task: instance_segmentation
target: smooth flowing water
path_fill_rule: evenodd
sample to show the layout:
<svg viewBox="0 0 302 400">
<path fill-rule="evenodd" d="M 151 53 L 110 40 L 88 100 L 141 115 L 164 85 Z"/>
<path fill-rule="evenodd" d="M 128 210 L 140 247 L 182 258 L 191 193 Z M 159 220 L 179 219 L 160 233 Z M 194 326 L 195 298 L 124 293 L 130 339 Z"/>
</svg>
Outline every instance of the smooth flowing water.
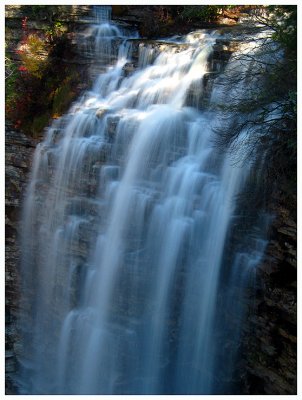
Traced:
<svg viewBox="0 0 302 400">
<path fill-rule="evenodd" d="M 243 317 L 247 286 L 251 285 L 255 269 L 266 249 L 262 234 L 244 237 L 244 249 L 229 251 L 227 245 L 236 215 L 236 198 L 243 190 L 251 168 L 250 163 L 234 164 L 227 148 L 223 155 L 213 144 L 214 128 L 223 123 L 219 111 L 211 107 L 218 100 L 229 104 L 236 95 L 243 94 L 251 63 L 239 63 L 234 56 L 225 69 L 232 74 L 242 73 L 243 79 L 235 85 L 225 88 L 223 74 L 213 82 L 211 94 L 203 90 L 202 80 L 211 70 L 211 56 L 216 38 L 215 33 L 198 32 L 184 37 L 178 42 L 137 44 L 116 26 L 104 20 L 110 14 L 108 10 L 98 14 L 98 21 L 83 40 L 81 49 L 103 61 L 103 72 L 98 74 L 92 87 L 73 105 L 68 114 L 55 121 L 36 150 L 32 174 L 24 207 L 23 231 L 22 292 L 19 323 L 23 347 L 19 354 L 20 373 L 19 378 L 20 393 L 31 394 L 197 394 L 222 393 L 227 390 L 220 371 L 231 379 L 236 347 L 223 347 L 232 337 L 240 340 L 240 324 L 234 322 Z M 208 105 L 198 108 L 188 104 L 193 89 Z M 218 305 L 222 295 L 227 312 L 236 316 L 234 320 L 225 318 Z M 137 51 L 137 68 L 131 73 L 124 73 Z M 244 141 L 246 132 L 242 132 L 240 140 Z"/>
</svg>

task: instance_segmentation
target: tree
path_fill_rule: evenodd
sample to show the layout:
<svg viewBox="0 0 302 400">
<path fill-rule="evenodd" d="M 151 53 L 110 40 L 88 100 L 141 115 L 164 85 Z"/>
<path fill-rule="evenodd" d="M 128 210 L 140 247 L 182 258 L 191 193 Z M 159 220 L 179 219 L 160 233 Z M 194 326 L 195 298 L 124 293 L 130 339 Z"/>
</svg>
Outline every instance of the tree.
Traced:
<svg viewBox="0 0 302 400">
<path fill-rule="evenodd" d="M 295 191 L 297 150 L 296 145 L 297 119 L 297 105 L 296 101 L 297 85 L 297 6 L 269 6 L 257 11 L 255 15 L 256 21 L 260 23 L 267 33 L 266 38 L 259 38 L 251 51 L 237 55 L 237 61 L 243 64 L 248 61 L 250 70 L 247 74 L 229 74 L 228 87 L 244 80 L 245 90 L 227 105 L 223 104 L 216 105 L 221 112 L 225 123 L 222 128 L 217 128 L 217 144 L 224 147 L 228 146 L 232 151 L 237 150 L 237 160 L 243 154 L 257 162 L 264 157 L 270 184 L 285 180 L 290 183 L 290 190 Z M 240 150 L 241 146 L 246 146 L 245 153 Z M 243 141 L 242 137 L 243 130 L 246 134 Z"/>
</svg>

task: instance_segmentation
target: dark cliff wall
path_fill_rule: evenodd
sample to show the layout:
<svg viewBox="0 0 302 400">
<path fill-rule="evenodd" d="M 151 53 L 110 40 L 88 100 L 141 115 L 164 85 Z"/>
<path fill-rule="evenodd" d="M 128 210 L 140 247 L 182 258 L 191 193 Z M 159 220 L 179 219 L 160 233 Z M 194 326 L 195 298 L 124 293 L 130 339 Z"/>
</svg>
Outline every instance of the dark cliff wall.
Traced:
<svg viewBox="0 0 302 400">
<path fill-rule="evenodd" d="M 16 320 L 18 308 L 19 292 L 19 277 L 18 270 L 20 259 L 20 248 L 21 210 L 22 202 L 27 185 L 32 158 L 36 143 L 20 132 L 14 131 L 10 124 L 6 122 L 5 131 L 5 160 L 6 164 L 5 173 L 5 320 L 6 324 L 5 331 L 6 389 L 6 394 L 13 394 L 15 390 L 13 382 L 16 369 L 16 355 L 18 344 L 18 337 L 16 327 Z"/>
<path fill-rule="evenodd" d="M 275 216 L 270 229 L 269 242 L 265 258 L 257 271 L 257 291 L 244 332 L 245 362 L 245 390 L 247 394 L 296 394 L 297 388 L 297 251 L 296 199 L 293 195 L 291 199 L 285 198 L 281 190 L 273 195 L 271 206 L 271 211 Z"/>
<path fill-rule="evenodd" d="M 17 369 L 18 339 L 18 333 L 16 327 L 16 321 L 18 309 L 20 280 L 19 282 L 20 246 L 21 216 L 22 204 L 29 176 L 33 154 L 38 141 L 31 138 L 37 134 L 41 136 L 43 128 L 51 122 L 51 114 L 37 108 L 34 116 L 43 120 L 36 132 L 33 125 L 25 134 L 14 127 L 16 121 L 11 122 L 7 119 L 5 125 L 5 260 L 5 360 L 6 394 L 17 394 L 17 389 L 14 383 L 14 377 Z M 65 42 L 74 48 L 76 39 L 74 33 L 83 31 L 89 22 L 88 16 L 91 11 L 91 6 L 72 6 L 60 13 L 55 5 L 53 12 L 45 12 L 45 6 L 37 6 L 36 17 L 33 13 L 33 7 L 6 5 L 5 10 L 5 38 L 7 55 L 17 67 L 22 63 L 16 51 L 18 45 L 24 37 L 24 31 L 22 27 L 22 20 L 27 16 L 27 32 L 43 36 L 58 19 L 67 33 Z M 49 90 L 53 91 L 62 89 L 73 90 L 73 96 L 69 96 L 68 102 L 62 99 L 62 112 L 67 109 L 80 92 L 87 87 L 89 80 L 87 73 L 89 63 L 78 54 L 62 51 L 60 57 L 70 53 L 72 56 L 61 59 L 56 56 L 49 60 L 50 66 L 64 70 L 66 76 L 77 73 L 78 79 L 75 83 L 76 87 L 64 87 L 64 74 L 58 75 L 55 84 L 49 83 Z M 32 94 L 39 101 L 39 96 L 43 96 L 43 104 L 47 96 L 46 89 Z M 26 96 L 17 90 L 16 97 L 23 101 Z M 28 116 L 29 126 L 34 119 Z M 60 76 L 62 85 L 60 87 Z"/>
</svg>

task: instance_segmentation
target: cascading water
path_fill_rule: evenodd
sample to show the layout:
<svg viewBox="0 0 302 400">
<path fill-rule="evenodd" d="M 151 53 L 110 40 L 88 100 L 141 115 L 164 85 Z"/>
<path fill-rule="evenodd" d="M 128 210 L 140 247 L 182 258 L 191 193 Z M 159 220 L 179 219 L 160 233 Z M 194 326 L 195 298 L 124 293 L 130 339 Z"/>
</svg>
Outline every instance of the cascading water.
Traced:
<svg viewBox="0 0 302 400">
<path fill-rule="evenodd" d="M 222 155 L 212 144 L 214 127 L 219 123 L 219 112 L 211 108 L 217 97 L 223 102 L 245 88 L 243 80 L 225 94 L 215 79 L 208 108 L 201 110 L 187 106 L 188 93 L 209 71 L 209 61 L 216 35 L 203 32 L 183 38 L 182 43 L 167 42 L 163 49 L 152 45 L 140 47 L 137 70 L 125 78 L 123 69 L 131 60 L 133 45 L 116 27 L 100 18 L 100 25 L 94 31 L 93 45 L 93 52 L 106 54 L 107 70 L 97 77 L 92 89 L 84 94 L 65 116 L 54 122 L 36 151 L 33 169 L 24 208 L 23 232 L 22 293 L 19 323 L 23 346 L 19 361 L 21 371 L 19 378 L 20 394 L 193 394 L 224 393 L 224 387 L 217 379 L 216 371 L 225 367 L 231 375 L 233 352 L 224 353 L 221 336 L 230 328 L 217 308 L 226 262 L 226 244 L 236 210 L 236 198 L 242 191 L 251 167 L 248 162 L 243 166 L 234 165 L 227 151 Z M 235 287 L 241 296 L 264 252 L 265 241 L 259 235 L 243 250 L 234 252 L 231 271 L 223 281 L 231 285 L 224 301 L 230 312 L 243 313 L 240 303 L 232 301 Z M 231 59 L 227 68 L 248 75 L 249 64 L 242 65 Z M 112 46 L 113 37 L 119 42 L 119 48 Z M 233 332 L 239 341 L 240 328 Z"/>
</svg>

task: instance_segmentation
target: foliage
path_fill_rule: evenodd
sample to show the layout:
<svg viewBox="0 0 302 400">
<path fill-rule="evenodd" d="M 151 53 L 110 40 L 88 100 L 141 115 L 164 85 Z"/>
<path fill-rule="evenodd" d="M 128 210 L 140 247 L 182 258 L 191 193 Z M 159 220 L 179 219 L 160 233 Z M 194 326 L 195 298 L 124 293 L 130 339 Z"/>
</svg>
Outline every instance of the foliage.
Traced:
<svg viewBox="0 0 302 400">
<path fill-rule="evenodd" d="M 262 20 L 262 23 L 272 27 L 274 31 L 273 38 L 282 45 L 286 52 L 287 57 L 296 57 L 297 43 L 297 6 L 285 5 L 280 6 L 269 6 L 268 9 L 271 13 L 266 19 Z"/>
<path fill-rule="evenodd" d="M 229 5 L 191 5 L 187 6 L 182 6 L 180 13 L 180 18 L 183 20 L 195 21 L 210 22 L 215 22 L 222 13 L 226 10 L 230 10 L 235 8 L 237 6 Z"/>
<path fill-rule="evenodd" d="M 29 6 L 24 4 L 21 8 L 22 14 L 27 17 L 34 20 L 35 19 L 45 20 L 51 22 L 65 18 L 71 19 L 72 18 L 70 10 L 74 6 L 62 5 L 33 5 Z"/>
<path fill-rule="evenodd" d="M 30 127 L 31 131 L 33 137 L 38 137 L 39 135 L 43 130 L 49 123 L 51 116 L 49 112 L 47 110 L 46 112 L 35 117 L 34 118 Z"/>
<path fill-rule="evenodd" d="M 47 43 L 36 34 L 29 34 L 23 42 L 22 46 L 18 51 L 21 60 L 23 65 L 23 71 L 27 71 L 32 75 L 38 78 L 41 78 L 43 74 L 43 70 L 45 66 L 47 59 Z"/>
<path fill-rule="evenodd" d="M 157 5 L 155 6 L 146 6 L 143 12 L 138 13 L 136 6 L 126 6 L 130 14 L 136 15 L 136 12 L 141 21 L 140 26 L 140 34 L 144 37 L 152 38 L 155 37 L 160 37 L 177 33 L 187 33 L 193 30 L 192 23 L 201 26 L 208 23 L 216 23 L 218 18 L 224 11 L 234 7 L 235 6 L 221 5 L 190 5 L 186 6 L 182 5 Z"/>
<path fill-rule="evenodd" d="M 14 97 L 15 91 L 15 83 L 18 76 L 18 67 L 17 65 L 11 58 L 7 53 L 5 56 L 5 98 L 8 102 Z"/>
<path fill-rule="evenodd" d="M 37 33 L 28 29 L 28 18 L 26 15 L 22 21 L 22 36 L 19 46 L 15 51 L 21 62 L 13 61 L 8 52 L 6 56 L 6 115 L 14 124 L 16 128 L 21 128 L 24 132 L 35 136 L 41 133 L 44 127 L 48 124 L 51 117 L 61 115 L 76 95 L 76 87 L 79 82 L 80 77 L 74 65 L 68 65 L 61 60 L 73 57 L 73 47 L 67 34 L 65 26 L 59 21 L 50 22 L 46 31 Z M 54 15 L 54 9 L 58 10 L 58 6 L 53 6 L 50 10 L 48 6 L 24 6 L 28 15 L 45 12 Z"/>
<path fill-rule="evenodd" d="M 270 29 L 270 39 L 258 41 L 257 51 L 252 54 L 245 54 L 238 56 L 239 61 L 243 62 L 248 58 L 254 67 L 249 73 L 249 82 L 245 80 L 244 84 L 247 88 L 244 93 L 244 97 L 240 96 L 230 105 L 223 105 L 220 109 L 225 108 L 226 114 L 231 112 L 231 118 L 227 118 L 223 129 L 217 129 L 217 143 L 223 146 L 229 145 L 232 150 L 238 150 L 237 154 L 241 154 L 241 146 L 246 144 L 249 157 L 254 158 L 255 162 L 259 164 L 259 152 L 266 160 L 268 178 L 271 185 L 275 182 L 291 182 L 291 190 L 295 192 L 296 180 L 296 171 L 297 151 L 296 144 L 297 122 L 297 46 L 296 35 L 297 23 L 295 6 L 270 6 L 261 13 L 256 14 L 257 19 L 264 26 Z M 248 132 L 243 144 L 240 137 L 242 131 Z M 238 74 L 234 80 L 240 81 L 243 77 Z"/>
<path fill-rule="evenodd" d="M 61 22 L 57 21 L 55 21 L 49 28 L 46 32 L 47 40 L 51 43 L 55 42 L 55 41 L 65 33 L 67 29 L 66 28 Z"/>
<path fill-rule="evenodd" d="M 53 102 L 52 111 L 54 115 L 61 115 L 65 111 L 67 107 L 75 97 L 76 93 L 73 89 L 73 79 L 75 79 L 75 77 L 71 76 L 67 76 L 64 80 L 59 87 L 56 88 L 53 94 Z"/>
<path fill-rule="evenodd" d="M 194 19 L 199 19 L 206 22 L 214 21 L 218 16 L 222 8 L 222 6 L 214 5 L 193 5 L 191 6 L 184 6 L 181 15 L 182 18 L 191 20 Z"/>
</svg>

